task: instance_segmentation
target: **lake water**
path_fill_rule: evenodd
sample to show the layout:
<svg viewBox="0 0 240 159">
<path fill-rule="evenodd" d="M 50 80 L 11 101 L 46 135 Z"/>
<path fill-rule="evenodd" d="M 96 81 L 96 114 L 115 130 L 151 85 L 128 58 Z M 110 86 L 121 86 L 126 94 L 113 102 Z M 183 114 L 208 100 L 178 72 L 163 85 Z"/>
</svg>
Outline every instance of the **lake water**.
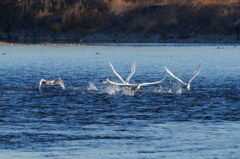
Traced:
<svg viewBox="0 0 240 159">
<path fill-rule="evenodd" d="M 137 44 L 131 45 L 59 46 L 16 46 L 0 46 L 0 158 L 6 159 L 49 158 L 114 159 L 129 159 L 178 158 L 190 159 L 205 158 L 211 159 L 216 158 L 240 158 L 240 84 L 240 46 L 226 45 L 163 45 L 151 44 L 145 45 Z M 119 74 L 125 78 L 129 73 L 134 60 L 137 65 L 136 72 L 129 83 L 138 83 L 158 81 L 165 77 L 169 77 L 161 84 L 141 87 L 140 91 L 133 94 L 129 88 L 113 86 L 100 82 L 107 78 L 113 81 L 120 82 L 107 63 L 111 62 Z M 193 80 L 190 91 L 182 90 L 180 84 L 165 72 L 164 67 L 166 66 L 185 82 L 190 78 L 198 64 L 202 65 L 200 74 Z M 47 87 L 42 86 L 43 94 L 38 89 L 40 79 L 52 80 L 59 77 L 62 79 L 67 87 L 64 92 L 59 86 Z M 169 81 L 173 81 L 174 85 L 169 85 Z"/>
</svg>

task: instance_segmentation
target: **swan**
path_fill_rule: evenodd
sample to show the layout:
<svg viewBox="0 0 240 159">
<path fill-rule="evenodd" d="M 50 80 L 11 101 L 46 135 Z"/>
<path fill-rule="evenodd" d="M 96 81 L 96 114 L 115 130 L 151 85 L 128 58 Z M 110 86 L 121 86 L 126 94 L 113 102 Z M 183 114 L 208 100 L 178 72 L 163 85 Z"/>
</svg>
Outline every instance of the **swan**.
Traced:
<svg viewBox="0 0 240 159">
<path fill-rule="evenodd" d="M 197 68 L 196 68 L 194 73 L 191 79 L 186 83 L 184 82 L 173 74 L 169 69 L 166 68 L 168 67 L 165 67 L 166 72 L 181 83 L 182 84 L 183 84 L 185 89 L 190 90 L 190 84 L 194 78 L 198 75 L 200 71 L 201 65 L 198 65 Z"/>
<path fill-rule="evenodd" d="M 47 86 L 52 86 L 58 84 L 62 87 L 63 90 L 65 90 L 65 86 L 62 80 L 60 79 L 62 78 L 58 78 L 52 81 L 48 81 L 44 79 L 41 79 L 39 85 L 39 91 L 42 92 L 41 90 L 41 86 L 44 84 Z"/>
<path fill-rule="evenodd" d="M 108 79 L 106 79 L 106 83 L 109 83 L 115 85 L 128 87 L 132 87 L 132 89 L 131 90 L 135 92 L 136 92 L 141 88 L 139 87 L 150 85 L 158 84 L 163 82 L 166 78 L 163 78 L 162 80 L 154 82 L 146 83 L 131 84 L 127 83 L 126 84 L 122 83 L 120 83 L 114 82 Z"/>
<path fill-rule="evenodd" d="M 136 68 L 136 63 L 134 62 L 132 66 L 131 71 L 127 78 L 125 79 L 127 80 L 123 80 L 122 78 L 116 71 L 110 61 L 109 64 L 116 76 L 121 80 L 123 84 L 129 84 L 129 82 L 131 78 L 135 72 Z"/>
</svg>

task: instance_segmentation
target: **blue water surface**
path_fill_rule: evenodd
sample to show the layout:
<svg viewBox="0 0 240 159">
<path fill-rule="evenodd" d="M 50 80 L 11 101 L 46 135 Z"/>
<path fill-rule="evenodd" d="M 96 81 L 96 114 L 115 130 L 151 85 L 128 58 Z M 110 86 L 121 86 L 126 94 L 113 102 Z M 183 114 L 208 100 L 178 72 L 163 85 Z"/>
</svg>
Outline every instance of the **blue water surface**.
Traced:
<svg viewBox="0 0 240 159">
<path fill-rule="evenodd" d="M 182 158 L 186 159 L 209 158 L 239 158 L 240 154 L 240 64 L 240 46 L 211 44 L 203 45 L 154 45 L 134 44 L 136 45 L 94 45 L 72 46 L 55 46 L 27 45 L 0 46 L 0 158 L 8 159 L 45 158 L 122 159 Z M 112 71 L 108 63 L 112 63 L 117 71 L 123 78 L 127 78 L 134 60 L 137 65 L 136 72 L 129 83 L 141 83 L 158 81 L 165 77 L 169 77 L 161 84 L 141 87 L 138 92 L 132 92 L 131 88 L 115 86 L 101 83 L 107 78 L 117 82 L 121 82 Z M 189 80 L 198 64 L 202 64 L 200 73 L 192 82 L 190 91 L 182 90 L 180 83 L 168 75 L 163 67 L 167 66 L 176 76 L 185 81 Z M 60 86 L 42 87 L 43 93 L 38 92 L 40 79 L 53 80 L 60 77 L 64 81 L 67 90 L 62 90 Z M 173 85 L 169 85 L 169 81 L 173 81 Z"/>
</svg>

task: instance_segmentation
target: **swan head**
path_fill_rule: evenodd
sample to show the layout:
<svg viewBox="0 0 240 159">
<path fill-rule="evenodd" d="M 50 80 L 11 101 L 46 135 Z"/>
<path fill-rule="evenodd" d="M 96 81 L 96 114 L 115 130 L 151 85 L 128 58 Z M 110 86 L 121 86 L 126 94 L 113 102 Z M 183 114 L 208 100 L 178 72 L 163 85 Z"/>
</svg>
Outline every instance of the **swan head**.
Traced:
<svg viewBox="0 0 240 159">
<path fill-rule="evenodd" d="M 105 84 L 109 83 L 109 79 L 107 77 L 106 79 L 101 82 Z"/>
</svg>

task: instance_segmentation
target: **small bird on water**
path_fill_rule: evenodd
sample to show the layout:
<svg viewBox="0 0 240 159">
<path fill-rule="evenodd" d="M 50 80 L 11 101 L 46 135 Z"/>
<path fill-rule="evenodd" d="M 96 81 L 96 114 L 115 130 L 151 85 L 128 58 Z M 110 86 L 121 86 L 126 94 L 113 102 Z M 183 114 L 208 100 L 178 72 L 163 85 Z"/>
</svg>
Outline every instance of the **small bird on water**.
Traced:
<svg viewBox="0 0 240 159">
<path fill-rule="evenodd" d="M 41 79 L 39 85 L 39 91 L 42 92 L 41 87 L 44 83 L 46 86 L 60 85 L 61 86 L 63 90 L 65 90 L 65 86 L 62 80 L 60 79 L 62 78 L 58 78 L 52 81 L 48 81 L 44 79 Z"/>
</svg>

